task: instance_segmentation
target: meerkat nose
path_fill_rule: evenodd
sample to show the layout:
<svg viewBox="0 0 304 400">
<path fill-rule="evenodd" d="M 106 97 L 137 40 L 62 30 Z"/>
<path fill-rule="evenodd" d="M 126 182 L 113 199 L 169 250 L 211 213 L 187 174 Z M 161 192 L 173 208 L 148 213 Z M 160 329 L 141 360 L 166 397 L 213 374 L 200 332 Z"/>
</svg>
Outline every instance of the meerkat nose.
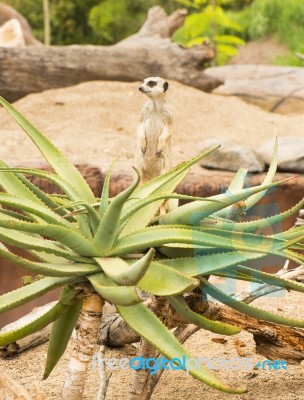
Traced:
<svg viewBox="0 0 304 400">
<path fill-rule="evenodd" d="M 139 88 L 139 91 L 143 92 L 143 89 L 141 85 Z"/>
</svg>

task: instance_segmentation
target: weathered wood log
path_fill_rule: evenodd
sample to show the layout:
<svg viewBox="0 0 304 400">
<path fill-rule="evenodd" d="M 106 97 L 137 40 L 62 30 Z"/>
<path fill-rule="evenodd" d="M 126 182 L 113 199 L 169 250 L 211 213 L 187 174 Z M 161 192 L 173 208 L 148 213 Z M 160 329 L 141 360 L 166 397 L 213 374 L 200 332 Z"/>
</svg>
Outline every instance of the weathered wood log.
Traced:
<svg viewBox="0 0 304 400">
<path fill-rule="evenodd" d="M 184 11 L 178 11 L 168 17 L 161 7 L 154 7 L 149 12 L 147 21 L 138 33 L 112 46 L 80 46 L 76 45 L 57 47 L 27 47 L 19 49 L 9 48 L 0 48 L 0 95 L 10 101 L 14 101 L 28 94 L 42 91 L 47 89 L 70 86 L 86 81 L 99 80 L 138 81 L 150 76 L 163 76 L 206 91 L 211 91 L 221 83 L 219 79 L 206 75 L 203 71 L 203 66 L 214 57 L 214 51 L 206 46 L 198 46 L 190 48 L 184 48 L 173 42 L 169 36 L 182 24 L 185 16 Z"/>
</svg>

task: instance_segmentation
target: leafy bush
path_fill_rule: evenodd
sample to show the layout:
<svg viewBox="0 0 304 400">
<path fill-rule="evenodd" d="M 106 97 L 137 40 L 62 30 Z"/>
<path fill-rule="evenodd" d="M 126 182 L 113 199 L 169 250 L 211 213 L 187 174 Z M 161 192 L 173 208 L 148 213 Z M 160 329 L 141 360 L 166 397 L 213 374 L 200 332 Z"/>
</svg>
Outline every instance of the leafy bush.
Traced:
<svg viewBox="0 0 304 400">
<path fill-rule="evenodd" d="M 202 12 L 196 12 L 189 15 L 186 19 L 184 25 L 176 31 L 173 37 L 175 41 L 185 46 L 191 46 L 208 42 L 216 49 L 216 62 L 220 65 L 225 64 L 230 58 L 238 53 L 237 47 L 246 43 L 239 37 L 234 35 L 233 32 L 240 32 L 241 28 L 240 25 L 228 17 L 221 6 L 207 5 Z M 181 0 L 182 3 L 189 6 L 192 5 L 192 8 L 198 8 L 203 4 L 208 2 L 205 0 L 200 0 L 188 1 Z M 217 4 L 223 4 L 230 3 L 234 0 L 222 0 Z M 231 34 L 226 34 L 227 30 Z"/>
</svg>

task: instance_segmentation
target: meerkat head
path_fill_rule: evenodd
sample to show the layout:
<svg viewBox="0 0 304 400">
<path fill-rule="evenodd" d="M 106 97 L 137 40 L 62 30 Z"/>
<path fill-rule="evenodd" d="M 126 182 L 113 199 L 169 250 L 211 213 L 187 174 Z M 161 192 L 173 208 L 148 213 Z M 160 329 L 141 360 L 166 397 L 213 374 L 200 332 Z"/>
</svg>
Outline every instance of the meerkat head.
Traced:
<svg viewBox="0 0 304 400">
<path fill-rule="evenodd" d="M 151 77 L 144 79 L 144 80 L 142 84 L 138 89 L 149 97 L 153 98 L 161 96 L 165 96 L 164 95 L 167 90 L 169 85 L 167 81 L 166 82 L 163 78 L 157 77 Z"/>
</svg>

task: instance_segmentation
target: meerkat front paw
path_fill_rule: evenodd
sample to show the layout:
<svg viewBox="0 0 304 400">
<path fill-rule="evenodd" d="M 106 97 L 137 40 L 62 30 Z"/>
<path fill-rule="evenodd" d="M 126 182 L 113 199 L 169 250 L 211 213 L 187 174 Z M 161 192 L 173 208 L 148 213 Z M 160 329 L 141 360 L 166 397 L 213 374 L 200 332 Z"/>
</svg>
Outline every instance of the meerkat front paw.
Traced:
<svg viewBox="0 0 304 400">
<path fill-rule="evenodd" d="M 146 149 L 148 147 L 145 146 L 141 146 L 141 151 L 144 155 L 146 151 Z"/>
</svg>

